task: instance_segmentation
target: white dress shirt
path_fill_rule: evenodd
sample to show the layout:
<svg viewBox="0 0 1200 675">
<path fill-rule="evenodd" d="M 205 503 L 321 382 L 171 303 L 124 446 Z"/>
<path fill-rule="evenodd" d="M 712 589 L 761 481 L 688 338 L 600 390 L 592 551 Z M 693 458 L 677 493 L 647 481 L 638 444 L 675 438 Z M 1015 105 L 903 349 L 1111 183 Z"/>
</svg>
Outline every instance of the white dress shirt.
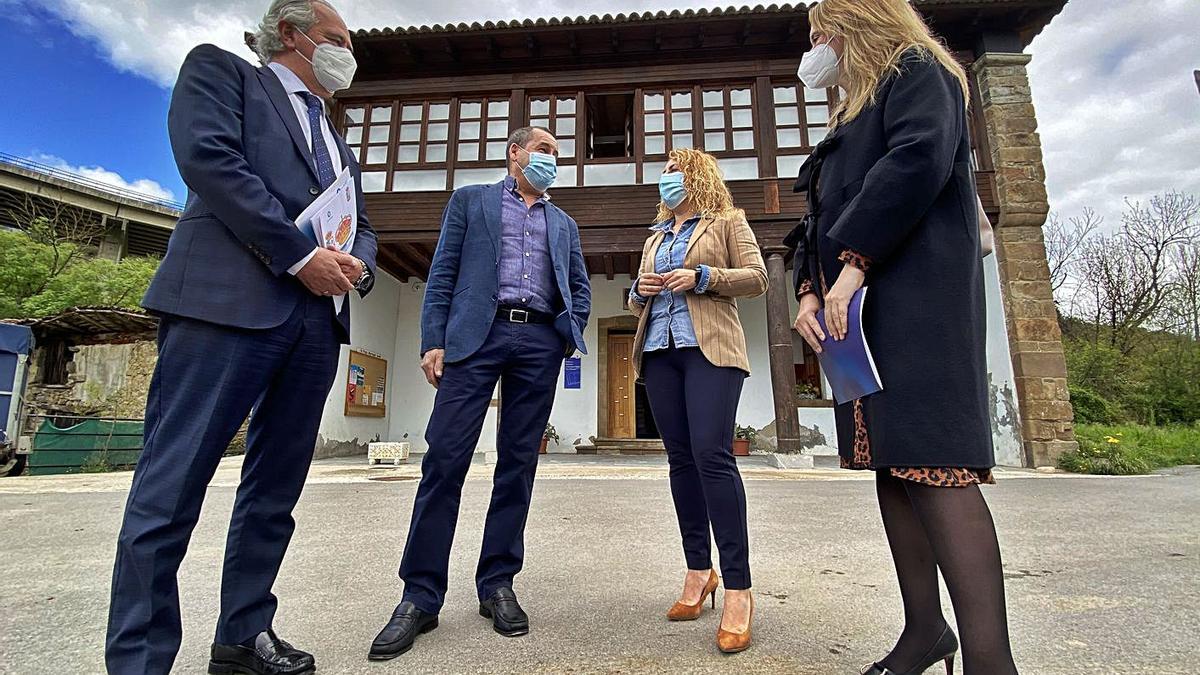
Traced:
<svg viewBox="0 0 1200 675">
<path fill-rule="evenodd" d="M 312 134 L 306 98 L 297 94 L 311 92 L 297 75 L 287 67 L 277 62 L 272 62 L 267 65 L 278 77 L 291 103 L 309 148 L 312 152 Z M 340 174 L 343 169 L 343 164 L 339 146 L 336 142 L 327 114 L 323 112 L 321 122 L 322 137 L 331 158 L 335 175 Z M 294 275 L 314 257 L 318 249 L 314 247 L 313 251 L 288 269 L 288 273 Z M 326 104 L 322 98 L 323 111 Z"/>
</svg>

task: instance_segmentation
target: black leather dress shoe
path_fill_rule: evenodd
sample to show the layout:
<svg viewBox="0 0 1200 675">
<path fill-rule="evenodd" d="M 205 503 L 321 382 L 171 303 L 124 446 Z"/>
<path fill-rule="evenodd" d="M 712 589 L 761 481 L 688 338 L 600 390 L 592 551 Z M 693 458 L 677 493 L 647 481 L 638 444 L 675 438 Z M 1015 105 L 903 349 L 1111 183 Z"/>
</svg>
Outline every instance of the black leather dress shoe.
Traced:
<svg viewBox="0 0 1200 675">
<path fill-rule="evenodd" d="M 411 649 L 416 637 L 421 634 L 431 631 L 438 626 L 438 615 L 424 612 L 408 601 L 403 601 L 396 607 L 389 621 L 372 642 L 368 656 L 370 660 L 382 661 L 397 657 Z"/>
<path fill-rule="evenodd" d="M 272 630 L 268 629 L 254 638 L 254 646 L 212 644 L 211 655 L 208 671 L 209 675 L 306 675 L 315 672 L 315 660 L 312 655 L 295 648 L 285 641 L 278 638 Z"/>
<path fill-rule="evenodd" d="M 494 628 L 496 632 L 507 637 L 515 637 L 527 634 L 529 630 L 529 624 L 528 617 L 519 604 L 515 594 L 511 588 L 504 587 L 496 590 L 485 600 L 481 602 L 479 611 L 481 616 L 492 619 Z"/>
</svg>

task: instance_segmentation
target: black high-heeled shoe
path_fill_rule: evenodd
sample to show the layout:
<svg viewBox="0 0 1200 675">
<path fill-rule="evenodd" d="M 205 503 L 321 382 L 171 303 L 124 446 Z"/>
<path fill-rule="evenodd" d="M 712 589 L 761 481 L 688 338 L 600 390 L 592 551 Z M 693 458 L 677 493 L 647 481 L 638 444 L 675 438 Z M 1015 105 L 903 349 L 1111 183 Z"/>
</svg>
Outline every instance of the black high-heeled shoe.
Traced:
<svg viewBox="0 0 1200 675">
<path fill-rule="evenodd" d="M 954 669 L 954 662 L 959 646 L 958 640 L 948 625 L 937 641 L 926 653 L 916 667 L 904 673 L 900 673 L 875 663 L 866 666 L 860 671 L 862 675 L 920 675 L 938 662 L 945 662 L 947 675 L 953 675 Z"/>
</svg>

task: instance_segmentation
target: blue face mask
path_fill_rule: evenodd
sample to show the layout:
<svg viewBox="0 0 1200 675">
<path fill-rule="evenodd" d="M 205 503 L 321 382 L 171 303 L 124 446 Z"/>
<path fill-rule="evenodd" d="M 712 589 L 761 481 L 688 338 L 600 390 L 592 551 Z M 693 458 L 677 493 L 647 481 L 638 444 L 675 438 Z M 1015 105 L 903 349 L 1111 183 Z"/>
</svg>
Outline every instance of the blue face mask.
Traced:
<svg viewBox="0 0 1200 675">
<path fill-rule="evenodd" d="M 668 208 L 672 210 L 679 206 L 687 197 L 687 191 L 684 185 L 684 177 L 682 172 L 676 172 L 661 174 L 659 181 L 659 186 L 660 196 L 664 205 Z"/>
<path fill-rule="evenodd" d="M 552 154 L 525 151 L 529 157 L 527 165 L 522 168 L 522 173 L 531 186 L 539 192 L 544 192 L 552 186 L 557 176 L 557 160 Z"/>
</svg>

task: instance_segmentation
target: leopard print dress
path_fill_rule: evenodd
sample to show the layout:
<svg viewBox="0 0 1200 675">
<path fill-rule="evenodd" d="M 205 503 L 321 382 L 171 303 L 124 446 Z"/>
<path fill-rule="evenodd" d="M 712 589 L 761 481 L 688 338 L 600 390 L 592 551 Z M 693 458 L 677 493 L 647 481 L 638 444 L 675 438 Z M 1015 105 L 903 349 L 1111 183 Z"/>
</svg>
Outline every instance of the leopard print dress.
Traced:
<svg viewBox="0 0 1200 675">
<path fill-rule="evenodd" d="M 893 477 L 936 487 L 963 487 L 980 484 L 995 484 L 991 469 L 976 469 L 956 467 L 890 467 L 889 472 Z M 861 399 L 852 402 L 853 409 L 854 433 L 852 458 L 840 457 L 841 468 L 859 470 L 877 470 L 873 463 L 870 441 Z M 842 262 L 866 271 L 870 263 L 869 259 L 854 251 L 846 250 L 837 258 Z M 797 297 L 814 290 L 812 281 L 805 281 L 797 292 Z M 824 278 L 822 278 L 822 288 L 827 291 Z"/>
</svg>

